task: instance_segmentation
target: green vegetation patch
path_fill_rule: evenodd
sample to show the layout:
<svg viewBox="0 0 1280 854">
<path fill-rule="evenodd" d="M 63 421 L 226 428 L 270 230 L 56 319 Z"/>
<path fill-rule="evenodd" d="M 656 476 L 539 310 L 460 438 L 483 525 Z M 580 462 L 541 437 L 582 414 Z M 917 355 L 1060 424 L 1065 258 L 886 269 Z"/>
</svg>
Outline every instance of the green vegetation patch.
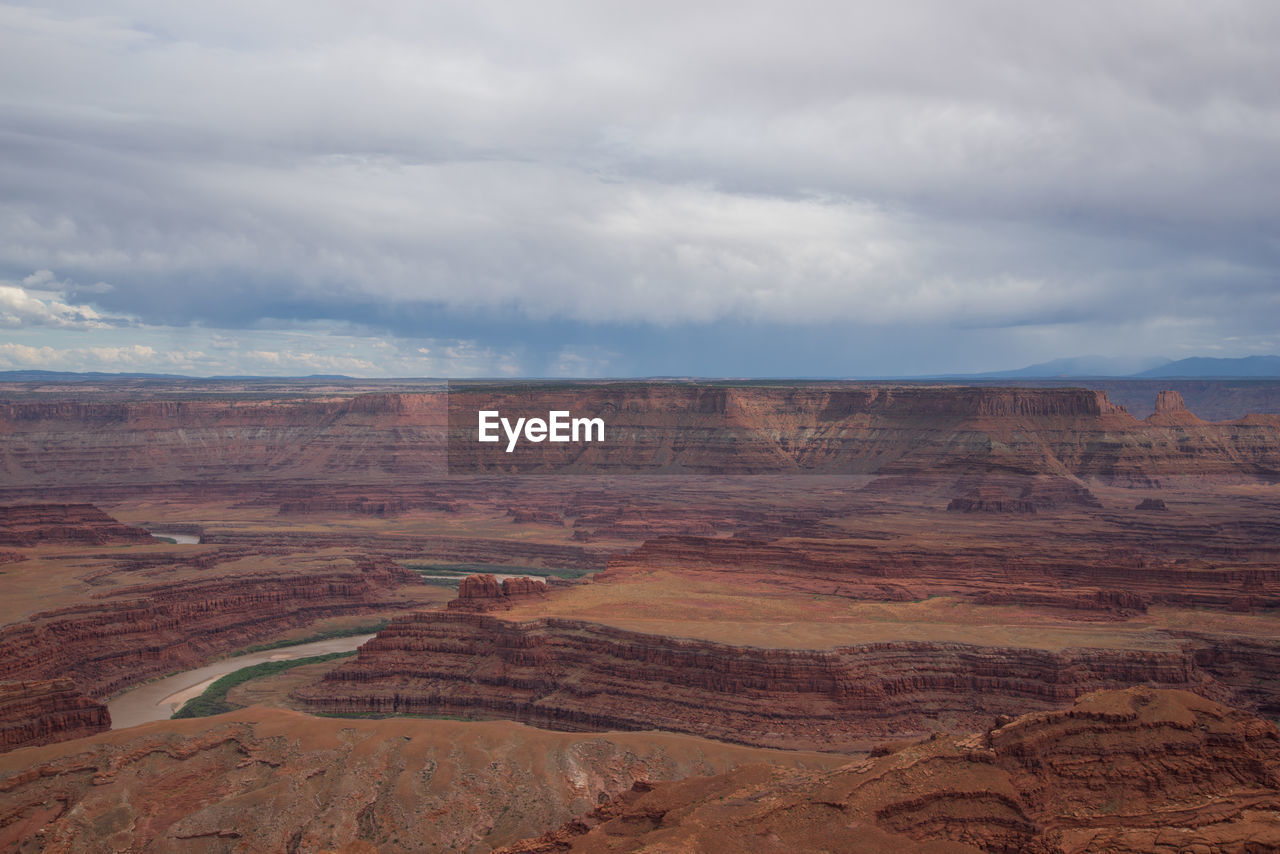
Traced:
<svg viewBox="0 0 1280 854">
<path fill-rule="evenodd" d="M 592 574 L 597 570 L 592 570 L 557 567 L 538 567 L 467 563 L 404 563 L 406 568 L 424 575 L 455 576 L 459 578 L 474 574 L 487 574 L 544 577 L 553 576 L 566 579 L 576 579 Z"/>
<path fill-rule="evenodd" d="M 313 716 L 336 719 L 350 719 L 383 720 L 395 718 L 401 718 L 466 722 L 481 722 L 501 719 L 478 716 L 466 716 L 443 714 L 411 713 L 389 713 L 355 712 L 348 713 L 334 712 L 315 712 Z"/>
<path fill-rule="evenodd" d="M 285 661 L 269 661 L 243 668 L 226 675 L 215 681 L 199 696 L 188 701 L 173 715 L 173 719 L 206 717 L 232 711 L 242 707 L 226 701 L 226 694 L 236 686 L 255 679 L 271 675 L 301 666 L 356 655 L 355 651 L 314 656 Z"/>
<path fill-rule="evenodd" d="M 330 629 L 322 631 L 300 638 L 292 640 L 281 640 L 250 646 L 232 653 L 232 657 L 242 656 L 253 653 L 295 646 L 325 640 L 369 634 L 374 634 L 385 628 L 389 623 L 388 618 L 355 626 Z"/>
<path fill-rule="evenodd" d="M 459 588 L 462 576 L 442 578 L 436 577 L 424 576 L 421 580 L 426 584 L 454 589 Z"/>
</svg>

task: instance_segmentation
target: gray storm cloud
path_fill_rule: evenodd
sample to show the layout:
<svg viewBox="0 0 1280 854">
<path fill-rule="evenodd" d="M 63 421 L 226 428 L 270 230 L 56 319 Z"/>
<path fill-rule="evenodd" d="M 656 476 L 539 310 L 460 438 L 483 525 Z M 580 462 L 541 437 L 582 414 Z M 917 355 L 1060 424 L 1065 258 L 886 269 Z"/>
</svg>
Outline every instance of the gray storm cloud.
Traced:
<svg viewBox="0 0 1280 854">
<path fill-rule="evenodd" d="M 421 305 L 593 323 L 849 322 L 973 328 L 1112 321 L 1192 324 L 1247 337 L 1276 327 L 1280 207 L 1280 7 L 1264 2 L 1027 5 L 1015 2 L 711 4 L 486 3 L 380 4 L 377 14 L 342 3 L 219 4 L 216 8 L 139 2 L 0 5 L 0 126 L 0 269 L 12 280 L 38 270 L 110 286 L 43 305 L 62 317 L 77 301 L 151 322 L 241 325 L 294 312 L 312 319 L 360 319 L 361 306 Z M 42 310 L 0 293 L 9 317 Z"/>
</svg>

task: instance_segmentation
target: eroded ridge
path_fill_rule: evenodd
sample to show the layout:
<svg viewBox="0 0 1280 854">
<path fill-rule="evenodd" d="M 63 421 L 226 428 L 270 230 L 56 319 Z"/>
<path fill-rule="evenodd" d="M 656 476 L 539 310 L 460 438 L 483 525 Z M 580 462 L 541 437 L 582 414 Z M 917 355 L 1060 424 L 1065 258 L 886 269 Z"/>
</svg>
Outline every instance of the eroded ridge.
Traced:
<svg viewBox="0 0 1280 854">
<path fill-rule="evenodd" d="M 552 832 L 501 849 L 502 854 L 660 850 L 781 851 L 806 850 L 960 852 L 1106 852 L 1265 851 L 1280 848 L 1280 735 L 1273 724 L 1184 692 L 1133 688 L 1084 695 L 1069 709 L 1030 714 L 968 738 L 934 737 L 834 771 L 800 771 L 754 766 L 714 777 L 659 784 L 638 784 L 630 792 Z"/>
<path fill-rule="evenodd" d="M 451 611 L 421 613 L 396 620 L 360 649 L 358 657 L 296 693 L 314 709 L 330 713 L 391 715 L 404 714 L 496 716 L 566 730 L 666 729 L 744 744 L 824 750 L 862 750 L 879 740 L 935 730 L 977 727 L 994 716 L 1051 708 L 1092 690 L 1142 683 L 1190 689 L 1224 699 L 1234 695 L 1229 685 L 1198 665 L 1194 648 L 1165 651 L 1117 649 L 1049 650 L 922 642 L 887 642 L 824 650 L 764 649 L 634 632 L 579 621 L 547 618 L 516 622 L 482 614 Z"/>
</svg>

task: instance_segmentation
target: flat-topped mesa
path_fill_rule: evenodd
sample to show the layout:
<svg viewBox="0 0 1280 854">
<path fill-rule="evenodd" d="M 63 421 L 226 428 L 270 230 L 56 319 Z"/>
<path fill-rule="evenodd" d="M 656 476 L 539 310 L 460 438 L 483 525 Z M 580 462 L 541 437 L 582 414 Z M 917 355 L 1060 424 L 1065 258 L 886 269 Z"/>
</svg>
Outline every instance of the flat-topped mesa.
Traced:
<svg viewBox="0 0 1280 854">
<path fill-rule="evenodd" d="M 989 416 L 1019 416 L 1082 417 L 1127 414 L 1126 410 L 1110 401 L 1105 392 L 1082 389 L 982 389 L 977 414 Z"/>
<path fill-rule="evenodd" d="M 42 745 L 91 735 L 111 729 L 111 719 L 106 706 L 87 697 L 76 687 L 70 678 L 62 677 L 45 680 L 0 682 L 0 753 L 20 747 Z"/>
<path fill-rule="evenodd" d="M 548 588 L 545 582 L 527 577 L 511 578 L 504 579 L 500 584 L 492 574 L 476 574 L 465 578 L 460 582 L 458 598 L 446 603 L 449 610 L 479 613 L 484 612 L 510 609 L 518 602 L 545 596 Z"/>
<path fill-rule="evenodd" d="M 151 534 L 144 529 L 125 525 L 91 504 L 34 504 L 26 505 L 0 506 L 0 545 L 27 547 L 50 543 L 64 544 L 106 545 L 155 542 Z"/>
</svg>

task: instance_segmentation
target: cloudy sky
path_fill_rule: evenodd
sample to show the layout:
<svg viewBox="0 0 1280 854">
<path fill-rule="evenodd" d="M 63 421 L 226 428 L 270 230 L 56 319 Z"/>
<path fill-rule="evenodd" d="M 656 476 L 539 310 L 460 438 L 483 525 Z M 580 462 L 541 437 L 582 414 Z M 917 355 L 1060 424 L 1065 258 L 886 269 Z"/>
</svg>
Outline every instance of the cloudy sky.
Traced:
<svg viewBox="0 0 1280 854">
<path fill-rule="evenodd" d="M 229 374 L 398 376 L 557 375 L 875 376 L 1003 369 L 1066 356 L 1239 356 L 1280 351 L 1280 3 L 1258 2 L 821 2 L 345 2 L 94 2 L 0 4 L 0 368 Z"/>
</svg>

